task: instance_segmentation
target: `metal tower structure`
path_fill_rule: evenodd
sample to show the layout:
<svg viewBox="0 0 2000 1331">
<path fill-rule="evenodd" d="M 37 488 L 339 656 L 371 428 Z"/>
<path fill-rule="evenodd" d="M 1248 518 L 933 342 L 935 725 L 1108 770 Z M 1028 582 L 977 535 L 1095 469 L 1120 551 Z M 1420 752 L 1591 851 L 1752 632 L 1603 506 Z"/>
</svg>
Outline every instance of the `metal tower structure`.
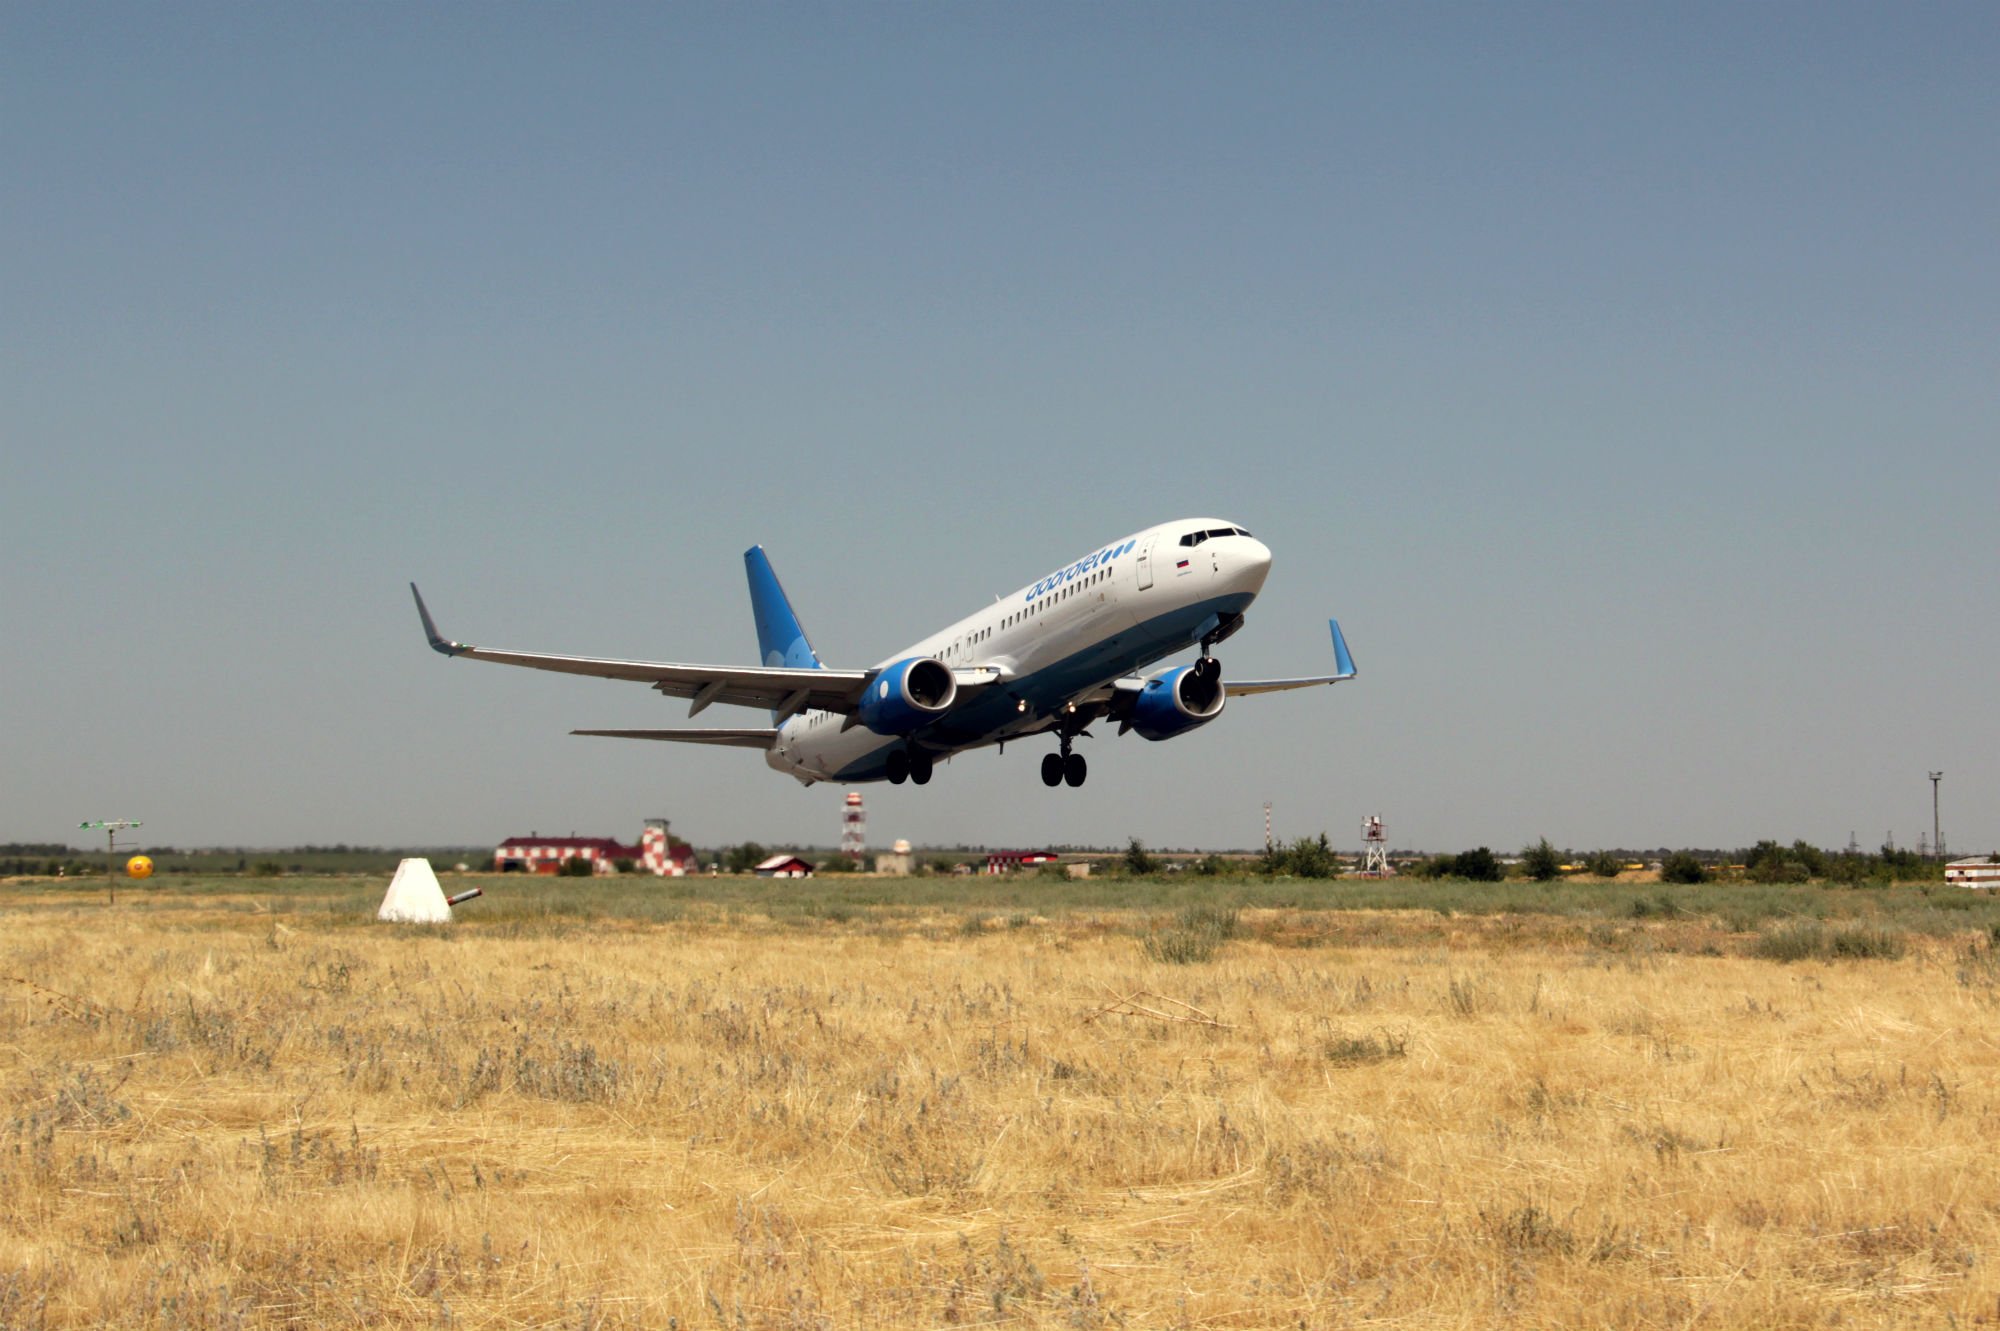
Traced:
<svg viewBox="0 0 2000 1331">
<path fill-rule="evenodd" d="M 1387 877 L 1390 872 L 1386 854 L 1386 836 L 1383 822 L 1379 815 L 1370 815 L 1364 821 L 1362 827 L 1365 855 L 1362 875 L 1368 877 Z"/>
<path fill-rule="evenodd" d="M 1941 861 L 1945 859 L 1945 847 L 1939 822 L 1939 814 L 1938 791 L 1943 771 L 1929 771 L 1928 776 L 1933 788 L 1933 836 L 1932 841 L 1936 857 Z"/>
<path fill-rule="evenodd" d="M 859 858 L 865 855 L 866 845 L 866 815 L 861 794 L 857 791 L 850 791 L 845 797 L 839 850 L 842 855 Z"/>
<path fill-rule="evenodd" d="M 107 890 L 110 903 L 115 905 L 115 839 L 118 831 L 143 826 L 141 821 L 127 819 L 114 819 L 81 822 L 80 830 L 104 829 L 107 833 Z"/>
</svg>

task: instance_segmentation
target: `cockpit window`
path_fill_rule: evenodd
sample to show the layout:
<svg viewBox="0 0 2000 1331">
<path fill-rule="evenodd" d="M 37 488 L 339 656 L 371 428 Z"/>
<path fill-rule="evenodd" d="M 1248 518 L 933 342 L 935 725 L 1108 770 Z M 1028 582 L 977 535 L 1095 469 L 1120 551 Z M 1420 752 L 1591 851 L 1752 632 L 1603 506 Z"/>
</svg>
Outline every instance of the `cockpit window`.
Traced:
<svg viewBox="0 0 2000 1331">
<path fill-rule="evenodd" d="M 1203 531 L 1195 531 L 1182 535 L 1178 541 L 1179 545 L 1185 547 L 1197 546 L 1209 539 L 1231 536 L 1251 537 L 1251 533 L 1246 529 L 1238 527 L 1222 527 Z"/>
</svg>

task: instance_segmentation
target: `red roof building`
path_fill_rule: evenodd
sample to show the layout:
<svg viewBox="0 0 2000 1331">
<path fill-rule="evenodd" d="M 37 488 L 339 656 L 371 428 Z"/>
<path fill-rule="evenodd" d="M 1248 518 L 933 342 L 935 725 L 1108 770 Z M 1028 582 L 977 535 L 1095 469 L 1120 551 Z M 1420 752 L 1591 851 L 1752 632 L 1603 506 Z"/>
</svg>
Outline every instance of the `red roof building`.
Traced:
<svg viewBox="0 0 2000 1331">
<path fill-rule="evenodd" d="M 993 875 L 1059 862 L 1057 854 L 1051 851 L 1041 850 L 1037 851 L 998 851 L 989 853 L 985 873 Z"/>
<path fill-rule="evenodd" d="M 546 837 L 536 833 L 507 839 L 495 850 L 494 863 L 497 871 L 557 874 L 569 859 L 579 859 L 591 865 L 593 873 L 604 875 L 616 873 L 618 861 L 629 861 L 635 868 L 661 876 L 686 876 L 694 864 L 693 848 L 684 844 L 674 845 L 668 836 L 666 819 L 648 819 L 639 845 L 627 845 L 606 837 Z"/>
</svg>

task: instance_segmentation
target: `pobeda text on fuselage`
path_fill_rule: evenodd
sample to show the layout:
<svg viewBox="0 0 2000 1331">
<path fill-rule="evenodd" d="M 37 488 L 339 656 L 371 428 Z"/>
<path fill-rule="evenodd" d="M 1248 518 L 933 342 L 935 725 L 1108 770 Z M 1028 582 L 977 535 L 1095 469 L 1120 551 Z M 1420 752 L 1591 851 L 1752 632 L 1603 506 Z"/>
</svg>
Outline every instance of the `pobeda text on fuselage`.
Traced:
<svg viewBox="0 0 2000 1331">
<path fill-rule="evenodd" d="M 1225 681 L 1213 648 L 1240 628 L 1270 569 L 1271 551 L 1246 530 L 1222 519 L 1197 518 L 1160 524 L 1095 550 L 865 670 L 830 669 L 817 657 L 761 545 L 744 553 L 762 665 L 710 666 L 538 654 L 477 647 L 442 638 L 413 582 L 412 589 L 430 646 L 442 653 L 559 672 L 643 682 L 667 696 L 690 699 L 690 719 L 716 702 L 770 709 L 771 725 L 754 729 L 593 729 L 571 733 L 761 749 L 769 765 L 804 782 L 929 782 L 937 762 L 971 749 L 1049 733 L 1057 741 L 1040 766 L 1044 784 L 1082 786 L 1088 765 L 1072 745 L 1099 719 L 1155 741 L 1186 733 L 1219 717 L 1227 698 L 1342 682 L 1356 673 L 1337 621 L 1329 621 L 1337 673 L 1300 678 Z M 1150 666 L 1191 647 L 1200 649 L 1191 662 L 1141 675 Z"/>
</svg>

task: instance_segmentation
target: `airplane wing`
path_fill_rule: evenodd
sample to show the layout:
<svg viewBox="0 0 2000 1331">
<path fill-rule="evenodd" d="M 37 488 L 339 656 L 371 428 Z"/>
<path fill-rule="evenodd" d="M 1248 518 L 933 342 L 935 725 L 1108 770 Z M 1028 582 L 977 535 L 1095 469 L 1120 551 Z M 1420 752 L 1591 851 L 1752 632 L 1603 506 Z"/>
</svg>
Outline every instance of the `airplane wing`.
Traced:
<svg viewBox="0 0 2000 1331">
<path fill-rule="evenodd" d="M 775 728 L 746 728 L 741 729 L 583 729 L 569 732 L 575 735 L 670 741 L 768 750 L 773 746 L 777 732 Z"/>
<path fill-rule="evenodd" d="M 873 672 L 806 668 L 722 666 L 647 662 L 522 652 L 478 647 L 445 639 L 439 632 L 414 583 L 410 584 L 430 647 L 442 654 L 549 671 L 646 683 L 667 696 L 691 698 L 690 717 L 716 702 L 772 709 L 783 718 L 808 709 L 852 714 Z"/>
<path fill-rule="evenodd" d="M 1354 679 L 1358 673 L 1337 621 L 1329 620 L 1338 673 L 1320 676 L 1257 680 L 1223 680 L 1225 696 L 1250 695 L 1338 683 Z M 1078 705 L 1113 702 L 1120 694 L 1137 694 L 1147 685 L 1147 677 L 1127 676 L 1079 694 L 1072 701 Z"/>
<path fill-rule="evenodd" d="M 1225 696 L 1249 695 L 1288 690 L 1347 681 L 1356 677 L 1357 671 L 1337 620 L 1329 619 L 1329 623 L 1338 673 L 1324 676 L 1242 681 L 1224 680 Z"/>
</svg>

